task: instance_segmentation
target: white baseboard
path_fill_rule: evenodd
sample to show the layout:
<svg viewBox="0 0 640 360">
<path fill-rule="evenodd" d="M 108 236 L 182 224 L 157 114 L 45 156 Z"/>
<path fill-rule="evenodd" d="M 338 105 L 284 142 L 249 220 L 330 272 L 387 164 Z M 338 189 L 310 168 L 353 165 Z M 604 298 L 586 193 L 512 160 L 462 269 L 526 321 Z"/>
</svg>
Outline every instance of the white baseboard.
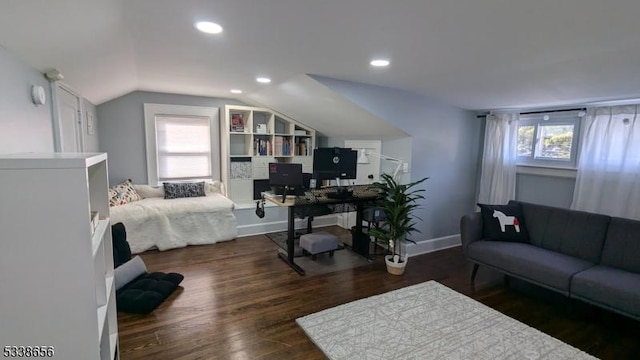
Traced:
<svg viewBox="0 0 640 360">
<path fill-rule="evenodd" d="M 276 222 L 260 223 L 237 226 L 238 232 L 238 237 L 243 237 L 281 231 L 286 231 L 288 226 L 287 221 L 274 221 Z M 334 215 L 328 215 L 314 218 L 313 223 L 313 228 L 337 225 L 337 217 Z M 295 229 L 306 229 L 307 223 L 307 219 L 295 219 Z"/>
<path fill-rule="evenodd" d="M 409 257 L 424 254 L 449 248 L 461 245 L 461 239 L 460 234 L 453 235 L 437 238 L 419 241 L 415 245 L 410 243 L 406 245 L 406 252 Z"/>
</svg>

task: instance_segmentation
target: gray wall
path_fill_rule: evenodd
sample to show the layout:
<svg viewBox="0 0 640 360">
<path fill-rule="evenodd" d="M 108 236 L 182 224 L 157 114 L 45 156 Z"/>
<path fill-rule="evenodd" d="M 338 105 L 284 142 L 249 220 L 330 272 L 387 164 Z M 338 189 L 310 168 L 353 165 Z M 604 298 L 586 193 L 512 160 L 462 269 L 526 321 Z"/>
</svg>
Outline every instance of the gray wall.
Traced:
<svg viewBox="0 0 640 360">
<path fill-rule="evenodd" d="M 44 75 L 31 66 L 16 58 L 0 46 L 0 97 L 0 153 L 37 152 L 50 152 L 54 150 L 51 108 L 51 93 L 49 84 Z M 47 96 L 47 101 L 45 105 L 38 106 L 34 105 L 31 99 L 31 85 L 39 85 L 45 88 Z"/>
<path fill-rule="evenodd" d="M 575 184 L 575 179 L 562 177 L 522 174 L 517 174 L 516 179 L 516 200 L 539 204 L 566 208 L 570 208 L 572 200 Z"/>
<path fill-rule="evenodd" d="M 411 156 L 411 179 L 416 180 L 425 177 L 431 177 L 424 185 L 426 198 L 417 214 L 423 221 L 416 224 L 421 233 L 411 236 L 416 240 L 430 239 L 459 233 L 459 220 L 462 215 L 474 210 L 475 201 L 478 154 L 480 150 L 481 131 L 482 121 L 476 118 L 475 113 L 457 108 L 417 94 L 390 88 L 368 85 L 314 76 L 315 79 L 361 106 L 380 118 L 412 135 Z M 391 155 L 394 151 L 385 145 L 384 152 Z"/>
<path fill-rule="evenodd" d="M 99 128 L 99 141 L 100 151 L 108 152 L 109 160 L 109 184 L 116 184 L 128 178 L 132 179 L 134 183 L 147 183 L 146 156 L 144 118 L 144 103 L 170 104 L 175 105 L 214 107 L 222 108 L 226 104 L 245 105 L 237 100 L 229 99 L 203 97 L 136 91 L 97 106 L 97 113 Z"/>
</svg>

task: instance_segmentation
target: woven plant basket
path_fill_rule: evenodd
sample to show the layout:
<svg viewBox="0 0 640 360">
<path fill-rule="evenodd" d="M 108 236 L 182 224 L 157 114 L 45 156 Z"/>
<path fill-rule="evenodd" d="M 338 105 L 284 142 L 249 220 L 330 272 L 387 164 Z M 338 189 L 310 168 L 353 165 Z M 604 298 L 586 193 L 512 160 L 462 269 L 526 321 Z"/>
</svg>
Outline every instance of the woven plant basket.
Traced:
<svg viewBox="0 0 640 360">
<path fill-rule="evenodd" d="M 385 261 L 388 273 L 392 274 L 393 275 L 402 275 L 404 274 L 407 263 L 407 259 L 406 258 L 401 262 L 397 263 L 393 262 L 393 255 L 388 255 L 386 256 L 385 257 Z"/>
</svg>

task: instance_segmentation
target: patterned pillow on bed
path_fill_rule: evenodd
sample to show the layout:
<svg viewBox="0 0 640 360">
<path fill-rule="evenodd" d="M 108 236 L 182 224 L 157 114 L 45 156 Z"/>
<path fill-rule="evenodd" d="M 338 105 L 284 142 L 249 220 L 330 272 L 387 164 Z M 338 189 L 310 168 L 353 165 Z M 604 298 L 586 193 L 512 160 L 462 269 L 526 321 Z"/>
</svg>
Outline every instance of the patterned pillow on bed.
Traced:
<svg viewBox="0 0 640 360">
<path fill-rule="evenodd" d="M 193 197 L 200 197 L 205 196 L 205 191 L 204 182 L 190 183 L 172 183 L 164 182 L 164 199 L 171 199 Z"/>
<path fill-rule="evenodd" d="M 137 191 L 133 188 L 131 178 L 122 183 L 114 186 L 110 187 L 109 192 L 110 202 L 110 206 L 123 205 L 132 202 L 137 201 L 143 198 L 136 192 Z"/>
</svg>

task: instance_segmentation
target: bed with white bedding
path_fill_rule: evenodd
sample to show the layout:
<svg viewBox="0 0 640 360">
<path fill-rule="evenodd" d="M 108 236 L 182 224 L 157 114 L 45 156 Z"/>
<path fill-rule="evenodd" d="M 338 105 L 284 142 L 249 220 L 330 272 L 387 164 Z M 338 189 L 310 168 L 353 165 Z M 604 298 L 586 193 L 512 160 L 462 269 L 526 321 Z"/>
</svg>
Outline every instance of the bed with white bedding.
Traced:
<svg viewBox="0 0 640 360">
<path fill-rule="evenodd" d="M 139 253 L 156 247 L 160 251 L 192 245 L 212 244 L 217 242 L 231 240 L 237 237 L 236 219 L 233 212 L 234 203 L 219 192 L 207 192 L 207 196 L 170 199 L 165 199 L 157 189 L 149 187 L 145 189 L 138 185 L 134 185 L 135 189 L 145 197 L 141 200 L 110 208 L 111 224 L 122 222 L 125 226 L 127 237 L 132 253 Z"/>
</svg>

